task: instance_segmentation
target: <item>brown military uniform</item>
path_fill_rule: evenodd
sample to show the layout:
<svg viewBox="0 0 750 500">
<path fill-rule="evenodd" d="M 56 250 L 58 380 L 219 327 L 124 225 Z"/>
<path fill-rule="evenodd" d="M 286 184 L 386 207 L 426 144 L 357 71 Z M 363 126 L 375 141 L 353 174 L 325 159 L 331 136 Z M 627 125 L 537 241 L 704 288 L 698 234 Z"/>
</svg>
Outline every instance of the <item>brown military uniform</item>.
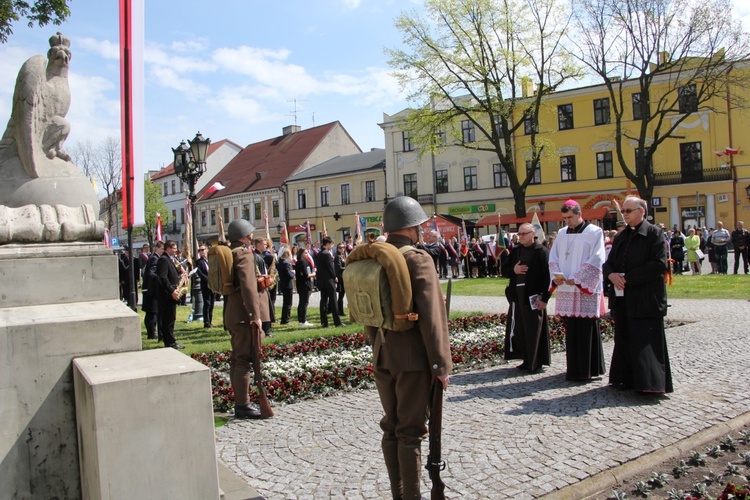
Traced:
<svg viewBox="0 0 750 500">
<path fill-rule="evenodd" d="M 383 432 L 382 447 L 394 498 L 420 498 L 421 442 L 427 435 L 426 419 L 429 413 L 430 386 L 433 377 L 447 375 L 452 369 L 449 335 L 443 296 L 432 258 L 424 251 L 415 249 L 404 254 L 411 279 L 414 312 L 420 316 L 413 329 L 402 332 L 386 330 L 381 334 L 375 327 L 365 327 L 367 336 L 373 340 L 373 363 L 375 380 L 385 414 L 380 423 Z M 398 248 L 411 244 L 408 238 L 400 235 L 390 235 L 387 241 Z"/>
<path fill-rule="evenodd" d="M 234 291 L 225 298 L 224 321 L 225 328 L 230 331 L 232 351 L 229 358 L 230 369 L 230 380 L 234 391 L 235 401 L 235 406 L 244 406 L 248 404 L 248 389 L 250 381 L 253 348 L 250 322 L 259 318 L 263 321 L 269 321 L 269 306 L 265 291 L 258 292 L 257 286 L 255 258 L 253 251 L 233 243 L 232 249 L 233 257 L 233 267 Z"/>
</svg>

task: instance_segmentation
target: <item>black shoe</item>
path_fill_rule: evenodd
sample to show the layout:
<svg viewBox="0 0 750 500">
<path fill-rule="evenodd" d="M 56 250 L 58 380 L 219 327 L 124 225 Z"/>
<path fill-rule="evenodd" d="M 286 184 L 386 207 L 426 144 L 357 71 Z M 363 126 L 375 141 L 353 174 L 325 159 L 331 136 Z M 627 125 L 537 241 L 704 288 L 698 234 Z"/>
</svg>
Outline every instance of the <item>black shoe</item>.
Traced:
<svg viewBox="0 0 750 500">
<path fill-rule="evenodd" d="M 243 407 L 235 407 L 235 418 L 240 419 L 261 419 L 261 412 L 256 408 L 250 405 L 247 405 Z"/>
<path fill-rule="evenodd" d="M 213 328 L 213 325 L 210 323 L 206 323 L 205 325 L 204 323 L 204 328 Z"/>
<path fill-rule="evenodd" d="M 185 349 L 185 347 L 177 343 L 167 346 L 170 347 L 174 349 L 180 350 Z"/>
<path fill-rule="evenodd" d="M 147 339 L 151 339 L 154 340 L 158 338 L 154 335 L 149 335 L 148 334 Z"/>
<path fill-rule="evenodd" d="M 517 366 L 516 368 L 520 370 L 525 370 L 529 369 L 529 365 L 527 362 L 523 362 L 522 364 Z"/>
</svg>

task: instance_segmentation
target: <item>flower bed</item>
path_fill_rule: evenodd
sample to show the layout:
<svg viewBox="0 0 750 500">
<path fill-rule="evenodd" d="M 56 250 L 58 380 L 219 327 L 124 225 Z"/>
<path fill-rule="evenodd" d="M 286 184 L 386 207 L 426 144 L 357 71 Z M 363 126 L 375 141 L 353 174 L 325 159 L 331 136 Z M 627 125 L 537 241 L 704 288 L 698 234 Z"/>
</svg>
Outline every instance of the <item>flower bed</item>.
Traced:
<svg viewBox="0 0 750 500">
<path fill-rule="evenodd" d="M 310 339 L 295 343 L 264 346 L 262 350 L 265 387 L 269 398 L 278 403 L 292 403 L 301 399 L 326 396 L 333 393 L 372 388 L 374 384 L 371 360 L 371 348 L 366 344 L 364 334 L 360 333 L 326 338 Z M 496 315 L 469 316 L 449 321 L 449 327 L 454 371 L 464 371 L 482 368 L 503 362 L 506 314 Z M 210 368 L 212 384 L 214 410 L 227 412 L 233 405 L 233 394 L 229 378 L 229 351 L 199 354 L 192 357 Z M 549 328 L 553 351 L 564 350 L 565 331 L 561 320 L 556 317 L 549 317 Z M 605 338 L 611 337 L 612 325 L 610 321 L 602 321 L 602 332 Z M 257 397 L 251 393 L 251 401 Z"/>
</svg>

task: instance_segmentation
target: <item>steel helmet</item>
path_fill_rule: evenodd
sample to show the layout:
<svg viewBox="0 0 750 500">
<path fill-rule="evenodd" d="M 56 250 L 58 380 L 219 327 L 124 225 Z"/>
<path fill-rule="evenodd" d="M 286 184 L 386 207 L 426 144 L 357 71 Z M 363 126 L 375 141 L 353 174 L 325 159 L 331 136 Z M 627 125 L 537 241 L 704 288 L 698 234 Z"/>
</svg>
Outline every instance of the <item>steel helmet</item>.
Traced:
<svg viewBox="0 0 750 500">
<path fill-rule="evenodd" d="M 228 227 L 227 236 L 230 242 L 239 241 L 240 239 L 249 235 L 255 231 L 255 227 L 248 221 L 246 219 L 240 218 L 241 219 L 236 219 L 231 222 Z"/>
<path fill-rule="evenodd" d="M 413 198 L 406 196 L 398 196 L 393 199 L 385 206 L 383 214 L 383 228 L 384 232 L 389 232 L 420 225 L 429 219 L 419 203 Z"/>
</svg>

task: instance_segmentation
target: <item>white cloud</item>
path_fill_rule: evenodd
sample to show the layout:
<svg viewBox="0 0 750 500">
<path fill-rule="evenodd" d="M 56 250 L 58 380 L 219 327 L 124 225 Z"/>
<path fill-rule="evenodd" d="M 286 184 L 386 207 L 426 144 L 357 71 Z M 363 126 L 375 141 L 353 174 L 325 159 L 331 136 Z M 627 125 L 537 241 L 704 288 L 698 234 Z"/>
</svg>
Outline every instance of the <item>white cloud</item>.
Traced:
<svg viewBox="0 0 750 500">
<path fill-rule="evenodd" d="M 77 47 L 81 47 L 83 50 L 95 53 L 106 59 L 110 59 L 119 60 L 120 56 L 120 51 L 119 42 L 115 43 L 108 40 L 98 40 L 91 38 L 76 38 L 75 44 L 72 48 L 75 56 L 75 51 Z"/>
<path fill-rule="evenodd" d="M 247 124 L 256 124 L 271 121 L 278 118 L 267 111 L 263 103 L 254 97 L 258 95 L 254 88 L 246 86 L 240 86 L 236 87 L 226 87 L 222 89 L 213 97 L 209 100 L 209 104 L 213 104 L 225 112 L 228 116 L 242 119 Z"/>
<path fill-rule="evenodd" d="M 170 67 L 155 65 L 148 72 L 147 81 L 161 87 L 173 89 L 182 93 L 188 100 L 193 101 L 210 94 L 211 90 L 208 86 L 200 84 L 193 80 L 182 75 Z"/>
<path fill-rule="evenodd" d="M 71 97 L 71 108 L 66 118 L 71 123 L 71 134 L 66 145 L 69 149 L 72 143 L 87 140 L 97 143 L 106 137 L 111 136 L 119 139 L 120 105 L 119 98 L 108 98 L 107 94 L 112 95 L 112 90 L 118 88 L 113 82 L 103 77 L 86 75 L 70 71 L 69 78 Z"/>
<path fill-rule="evenodd" d="M 361 0 L 343 0 L 344 5 L 348 8 L 350 9 L 354 9 L 358 8 L 361 4 Z"/>
<path fill-rule="evenodd" d="M 174 50 L 178 52 L 198 52 L 203 51 L 207 48 L 208 44 L 208 40 L 204 38 L 198 38 L 198 39 L 185 42 L 181 41 L 175 41 L 171 43 L 170 47 Z"/>
<path fill-rule="evenodd" d="M 290 56 L 291 52 L 285 49 L 275 50 L 242 46 L 237 48 L 224 48 L 216 50 L 213 55 L 213 60 L 225 70 L 249 76 L 255 79 L 261 84 L 276 88 L 283 94 L 300 93 L 313 90 L 318 86 L 318 82 L 301 66 L 283 62 Z"/>
</svg>

